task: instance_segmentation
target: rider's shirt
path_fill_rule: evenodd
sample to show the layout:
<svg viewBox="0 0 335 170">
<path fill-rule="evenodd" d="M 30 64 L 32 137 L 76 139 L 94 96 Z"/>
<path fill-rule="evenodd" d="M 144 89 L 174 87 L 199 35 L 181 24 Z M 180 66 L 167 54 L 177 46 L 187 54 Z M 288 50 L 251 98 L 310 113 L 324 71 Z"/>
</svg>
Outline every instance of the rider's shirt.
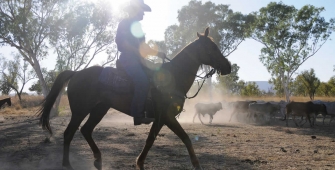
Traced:
<svg viewBox="0 0 335 170">
<path fill-rule="evenodd" d="M 131 54 L 131 51 L 129 50 L 125 47 L 122 44 L 123 41 L 126 41 L 132 46 L 139 50 L 140 48 L 140 44 L 144 42 L 145 42 L 145 36 L 142 29 L 141 25 L 138 21 L 131 19 L 128 18 L 121 21 L 118 26 L 116 37 L 116 42 L 118 50 L 121 52 L 121 56 L 119 57 L 122 57 L 122 55 L 128 55 L 140 57 L 138 54 Z"/>
</svg>

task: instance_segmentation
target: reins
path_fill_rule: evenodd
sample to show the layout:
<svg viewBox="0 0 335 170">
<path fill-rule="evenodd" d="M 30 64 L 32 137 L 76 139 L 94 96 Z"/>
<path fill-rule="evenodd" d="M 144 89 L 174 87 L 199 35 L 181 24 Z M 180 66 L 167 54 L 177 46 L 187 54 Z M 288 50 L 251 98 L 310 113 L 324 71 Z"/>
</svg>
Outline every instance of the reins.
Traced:
<svg viewBox="0 0 335 170">
<path fill-rule="evenodd" d="M 199 81 L 197 81 L 198 85 L 198 89 L 196 93 L 191 97 L 188 97 L 186 93 L 185 95 L 185 99 L 191 99 L 196 97 L 201 89 L 206 79 L 212 77 L 212 76 L 216 71 L 217 70 L 213 69 L 207 73 L 204 77 L 200 77 L 203 79 L 202 82 L 201 86 L 199 88 Z M 199 77 L 201 76 L 196 76 Z"/>
<path fill-rule="evenodd" d="M 198 88 L 197 92 L 191 97 L 188 97 L 186 93 L 184 96 L 184 98 L 187 99 L 191 99 L 196 97 L 200 91 L 203 86 L 204 83 L 206 79 L 212 77 L 213 73 L 214 75 L 216 71 L 214 68 L 212 69 L 203 77 L 200 76 L 196 74 L 195 76 L 201 79 L 203 79 L 201 84 L 199 87 L 199 82 L 197 79 Z M 169 61 L 170 63 L 172 60 L 166 57 L 164 57 L 163 59 L 162 57 L 163 63 L 163 64 L 165 63 L 165 59 Z"/>
</svg>

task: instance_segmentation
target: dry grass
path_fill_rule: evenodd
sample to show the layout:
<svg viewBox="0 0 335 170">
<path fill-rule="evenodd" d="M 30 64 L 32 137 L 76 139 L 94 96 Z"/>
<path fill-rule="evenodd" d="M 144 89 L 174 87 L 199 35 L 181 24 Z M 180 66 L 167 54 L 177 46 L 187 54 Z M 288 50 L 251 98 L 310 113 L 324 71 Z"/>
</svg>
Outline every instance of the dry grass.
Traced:
<svg viewBox="0 0 335 170">
<path fill-rule="evenodd" d="M 5 105 L 5 108 L 0 110 L 0 116 L 1 114 L 6 115 L 33 115 L 38 112 L 39 107 L 42 102 L 44 98 L 43 96 L 25 95 L 24 96 L 23 94 L 21 102 L 17 96 L 0 96 L 0 99 L 8 98 L 9 97 L 11 98 L 12 106 L 8 107 L 10 106 Z M 61 100 L 59 108 L 61 112 L 61 110 L 64 110 L 69 109 L 69 105 L 68 101 L 67 96 L 63 96 Z"/>
<path fill-rule="evenodd" d="M 211 97 L 209 94 L 205 93 L 199 93 L 199 95 L 195 98 L 191 100 L 210 100 L 214 102 L 219 101 L 225 101 L 230 102 L 235 101 L 254 100 L 272 101 L 276 101 L 278 102 L 282 100 L 286 101 L 286 99 L 285 97 L 267 96 L 263 96 L 257 97 L 253 96 L 249 97 L 233 96 L 224 96 L 213 93 Z M 310 101 L 310 97 L 295 96 L 290 97 L 291 101 L 302 102 L 306 102 Z M 314 100 L 331 101 L 335 101 L 335 97 L 315 97 Z"/>
<path fill-rule="evenodd" d="M 39 108 L 40 105 L 43 99 L 43 96 L 23 95 L 22 97 L 22 101 L 19 101 L 19 98 L 16 96 L 11 96 L 12 106 L 10 107 L 6 106 L 4 109 L 0 110 L 0 114 L 13 115 L 28 115 L 35 114 Z M 261 96 L 263 97 L 251 97 L 229 96 L 221 96 L 214 94 L 210 96 L 204 93 L 200 93 L 195 99 L 186 100 L 186 104 L 194 104 L 198 102 L 214 102 L 225 101 L 229 102 L 234 101 L 252 100 L 275 101 L 280 101 L 286 99 L 283 97 Z M 59 107 L 59 115 L 65 115 L 70 113 L 69 108 L 69 103 L 67 95 L 63 95 Z M 298 97 L 292 96 L 291 100 L 299 102 L 305 102 L 310 101 L 309 97 Z M 330 101 L 335 101 L 335 97 L 315 97 L 315 100 Z M 1 100 L 10 96 L 0 96 Z"/>
</svg>

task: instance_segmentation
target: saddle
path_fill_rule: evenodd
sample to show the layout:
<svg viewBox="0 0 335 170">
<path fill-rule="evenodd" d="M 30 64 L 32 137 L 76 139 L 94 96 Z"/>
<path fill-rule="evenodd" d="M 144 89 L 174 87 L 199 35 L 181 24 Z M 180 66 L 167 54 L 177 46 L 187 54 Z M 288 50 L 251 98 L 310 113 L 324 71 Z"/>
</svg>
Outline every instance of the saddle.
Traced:
<svg viewBox="0 0 335 170">
<path fill-rule="evenodd" d="M 112 67 L 104 67 L 99 77 L 99 84 L 101 89 L 103 90 L 112 91 L 113 93 L 120 94 L 132 94 L 134 91 L 134 85 L 132 81 L 129 77 L 124 69 L 120 64 L 118 60 L 116 62 L 116 68 Z M 148 93 L 145 110 L 146 117 L 153 118 L 155 117 L 153 103 L 151 95 L 151 90 L 154 86 L 153 87 L 152 79 L 153 71 L 150 71 L 152 70 L 146 68 L 145 71 L 147 74 L 149 78 L 150 84 L 150 89 Z"/>
<path fill-rule="evenodd" d="M 130 94 L 134 92 L 134 85 L 122 66 L 120 64 L 118 60 L 116 62 L 116 68 L 110 67 L 104 67 L 99 77 L 99 82 L 101 89 L 108 91 L 112 91 L 113 93 L 120 94 Z M 154 77 L 155 71 L 160 66 L 156 66 L 152 63 L 149 63 L 151 69 L 144 67 L 145 72 L 148 76 L 150 83 L 150 89 L 147 96 L 145 111 L 146 117 L 153 118 L 155 117 L 154 104 L 153 105 L 152 95 L 152 91 L 156 90 L 160 91 L 164 91 L 163 89 L 159 89 L 160 83 L 158 79 Z M 174 98 L 174 99 L 179 98 L 178 103 L 177 101 L 179 107 L 178 111 L 180 111 L 179 113 L 183 110 L 183 106 L 185 98 L 184 98 L 183 94 L 178 93 L 173 91 L 174 92 L 169 92 L 169 95 Z M 152 68 L 156 68 L 152 70 L 151 71 Z M 154 84 L 154 80 L 155 78 L 155 82 Z"/>
</svg>

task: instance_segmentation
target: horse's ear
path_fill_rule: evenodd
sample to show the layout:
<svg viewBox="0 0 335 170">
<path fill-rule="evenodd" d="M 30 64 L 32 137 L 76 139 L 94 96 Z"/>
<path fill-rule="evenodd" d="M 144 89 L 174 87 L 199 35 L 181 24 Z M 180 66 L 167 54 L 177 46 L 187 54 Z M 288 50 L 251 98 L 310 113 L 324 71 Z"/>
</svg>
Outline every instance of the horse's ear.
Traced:
<svg viewBox="0 0 335 170">
<path fill-rule="evenodd" d="M 207 27 L 205 31 L 205 35 L 204 33 L 205 37 L 208 37 L 209 33 L 209 27 Z"/>
<path fill-rule="evenodd" d="M 201 36 L 197 31 L 197 36 L 200 37 Z"/>
</svg>

